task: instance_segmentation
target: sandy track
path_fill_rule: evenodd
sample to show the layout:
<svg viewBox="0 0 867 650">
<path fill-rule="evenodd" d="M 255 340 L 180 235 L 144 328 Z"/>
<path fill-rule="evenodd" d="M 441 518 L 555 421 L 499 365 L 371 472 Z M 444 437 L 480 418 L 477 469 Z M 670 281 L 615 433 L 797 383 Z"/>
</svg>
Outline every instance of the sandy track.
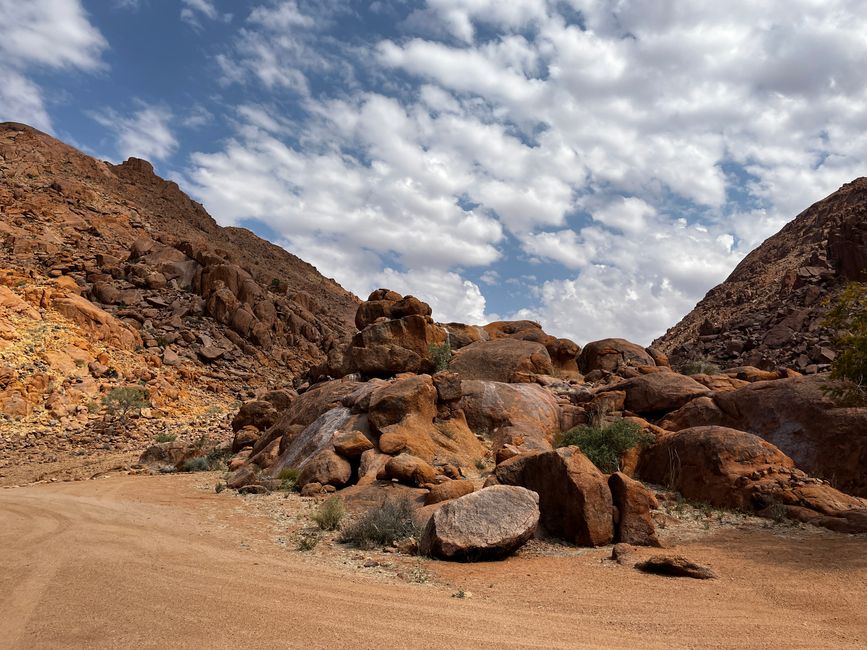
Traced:
<svg viewBox="0 0 867 650">
<path fill-rule="evenodd" d="M 789 538 L 762 531 L 731 531 L 677 549 L 694 559 L 711 563 L 724 578 L 706 582 L 658 578 L 603 561 L 608 552 L 595 549 L 577 557 L 518 557 L 503 563 L 468 565 L 430 563 L 437 585 L 416 585 L 363 575 L 339 566 L 329 566 L 273 544 L 267 519 L 248 514 L 237 498 L 196 489 L 196 477 L 117 477 L 101 480 L 0 490 L 0 648 L 253 647 L 353 648 L 604 647 L 835 647 L 867 647 L 867 539 L 823 533 Z M 451 598 L 457 585 L 473 593 L 471 600 Z"/>
</svg>

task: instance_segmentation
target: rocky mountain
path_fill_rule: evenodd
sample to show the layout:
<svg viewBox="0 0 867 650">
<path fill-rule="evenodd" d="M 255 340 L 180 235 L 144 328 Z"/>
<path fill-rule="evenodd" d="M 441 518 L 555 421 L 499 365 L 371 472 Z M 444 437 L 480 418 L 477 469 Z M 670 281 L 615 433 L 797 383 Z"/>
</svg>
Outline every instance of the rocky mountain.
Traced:
<svg viewBox="0 0 867 650">
<path fill-rule="evenodd" d="M 304 261 L 240 228 L 222 228 L 174 183 L 156 176 L 149 162 L 132 158 L 117 166 L 100 161 L 24 124 L 0 123 L 0 417 L 0 449 L 25 447 L 57 451 L 43 439 L 49 432 L 86 430 L 100 417 L 101 401 L 113 387 L 135 385 L 146 391 L 160 417 L 192 415 L 210 410 L 227 412 L 233 403 L 276 388 L 292 388 L 312 365 L 324 361 L 329 350 L 353 332 L 358 299 Z"/>
<path fill-rule="evenodd" d="M 690 313 L 653 343 L 654 347 L 668 354 L 675 365 L 704 358 L 726 367 L 749 365 L 767 369 L 782 366 L 810 374 L 826 370 L 835 357 L 831 334 L 822 324 L 828 309 L 848 281 L 867 279 L 867 178 L 859 178 L 808 208 L 744 259 L 724 282 L 709 291 Z"/>
</svg>

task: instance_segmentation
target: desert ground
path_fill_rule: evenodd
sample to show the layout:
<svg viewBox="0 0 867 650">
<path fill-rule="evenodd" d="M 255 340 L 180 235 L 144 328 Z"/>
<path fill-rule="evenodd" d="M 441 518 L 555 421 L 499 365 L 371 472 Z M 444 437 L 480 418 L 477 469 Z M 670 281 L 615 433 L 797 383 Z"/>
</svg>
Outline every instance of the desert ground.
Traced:
<svg viewBox="0 0 867 650">
<path fill-rule="evenodd" d="M 507 561 L 467 565 L 350 549 L 326 540 L 309 552 L 299 552 L 291 534 L 312 504 L 297 496 L 242 497 L 232 492 L 214 493 L 216 473 L 135 477 L 116 473 L 96 480 L 39 484 L 0 490 L 0 648 L 228 648 L 232 647 L 375 648 L 571 648 L 582 647 L 637 648 L 709 647 L 720 648 L 864 648 L 867 642 L 867 539 L 808 527 L 760 525 L 695 526 L 663 539 L 669 549 L 712 567 L 721 578 L 703 581 L 647 575 L 609 560 L 610 548 L 588 549 L 532 543 Z M 651 555 L 655 549 L 639 549 L 636 559 Z"/>
</svg>

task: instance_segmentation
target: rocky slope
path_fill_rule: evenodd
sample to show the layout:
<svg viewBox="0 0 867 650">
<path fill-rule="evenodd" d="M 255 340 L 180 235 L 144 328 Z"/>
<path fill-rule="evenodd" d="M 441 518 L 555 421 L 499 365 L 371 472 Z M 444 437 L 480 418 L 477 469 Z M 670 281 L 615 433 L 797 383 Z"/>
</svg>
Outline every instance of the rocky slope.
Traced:
<svg viewBox="0 0 867 650">
<path fill-rule="evenodd" d="M 687 316 L 652 344 L 668 354 L 675 365 L 706 357 L 724 367 L 751 365 L 768 369 L 783 365 L 809 374 L 826 370 L 835 356 L 830 332 L 821 324 L 829 306 L 848 281 L 867 279 L 867 178 L 858 178 L 809 208 L 746 257 L 723 283 L 712 289 Z"/>
<path fill-rule="evenodd" d="M 175 184 L 157 177 L 148 162 L 132 158 L 119 166 L 98 161 L 28 126 L 6 122 L 0 128 L 0 452 L 31 450 L 30 458 L 121 444 L 116 436 L 107 442 L 86 432 L 102 419 L 101 399 L 114 387 L 134 385 L 146 390 L 153 407 L 144 414 L 156 419 L 150 430 L 165 428 L 172 419 L 197 417 L 206 412 L 227 412 L 236 400 L 299 383 L 309 367 L 324 360 L 328 351 L 352 331 L 358 300 L 304 261 L 240 228 L 222 228 Z"/>
</svg>

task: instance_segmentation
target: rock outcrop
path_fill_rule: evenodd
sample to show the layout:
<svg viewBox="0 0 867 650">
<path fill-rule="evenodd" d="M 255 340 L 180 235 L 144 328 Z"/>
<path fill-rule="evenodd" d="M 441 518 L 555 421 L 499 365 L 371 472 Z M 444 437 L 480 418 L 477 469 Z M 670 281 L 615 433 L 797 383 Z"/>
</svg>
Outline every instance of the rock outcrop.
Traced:
<svg viewBox="0 0 867 650">
<path fill-rule="evenodd" d="M 776 509 L 794 518 L 819 520 L 824 517 L 847 520 L 850 512 L 863 512 L 867 502 L 840 492 L 819 479 L 811 478 L 795 467 L 795 463 L 772 444 L 752 434 L 718 426 L 705 426 L 685 429 L 662 437 L 641 455 L 639 475 L 647 481 L 674 488 L 690 499 L 706 502 L 716 506 L 755 512 L 772 512 Z"/>
<path fill-rule="evenodd" d="M 821 390 L 829 379 L 824 375 L 755 382 L 732 391 L 722 391 L 690 401 L 680 409 L 669 414 L 661 423 L 662 427 L 673 431 L 704 425 L 718 425 L 750 432 L 770 442 L 792 458 L 800 468 L 812 474 L 827 479 L 844 492 L 867 497 L 867 475 L 864 470 L 867 465 L 867 408 L 839 408 Z"/>
<path fill-rule="evenodd" d="M 832 303 L 849 280 L 867 280 L 867 220 L 863 217 L 867 206 L 867 178 L 859 178 L 808 208 L 746 257 L 724 282 L 710 290 L 689 314 L 652 344 L 668 354 L 676 366 L 700 358 L 707 358 L 725 367 L 752 365 L 767 369 L 784 366 L 810 374 L 825 371 L 836 356 L 831 334 L 822 322 Z"/>
</svg>

